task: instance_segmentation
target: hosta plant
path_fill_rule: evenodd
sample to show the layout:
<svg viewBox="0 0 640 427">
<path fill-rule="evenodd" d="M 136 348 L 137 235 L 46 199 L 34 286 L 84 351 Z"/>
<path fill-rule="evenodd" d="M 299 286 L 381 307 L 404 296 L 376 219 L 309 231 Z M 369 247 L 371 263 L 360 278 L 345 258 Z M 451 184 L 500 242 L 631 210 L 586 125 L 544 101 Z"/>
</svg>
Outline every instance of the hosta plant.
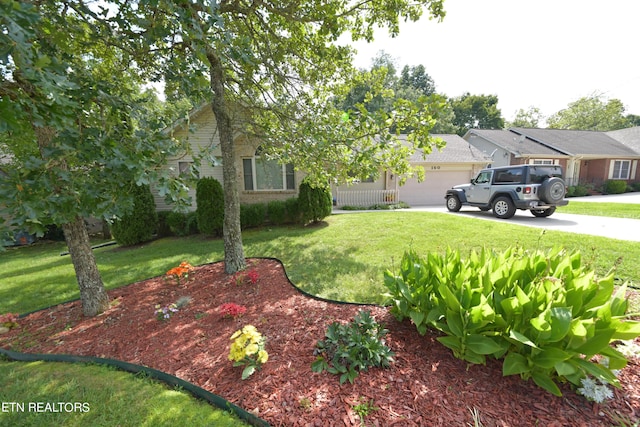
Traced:
<svg viewBox="0 0 640 427">
<path fill-rule="evenodd" d="M 351 384 L 361 371 L 365 371 L 370 367 L 388 367 L 393 360 L 394 353 L 385 345 L 384 336 L 389 332 L 372 318 L 369 311 L 360 311 L 348 325 L 335 322 L 329 325 L 325 334 L 325 339 L 317 342 L 315 352 L 317 356 L 311 367 L 314 372 L 322 372 L 326 369 L 329 373 L 341 375 L 339 380 L 341 384 L 348 380 Z"/>
<path fill-rule="evenodd" d="M 464 260 L 457 251 L 449 250 L 443 255 L 430 254 L 423 258 L 410 251 L 403 256 L 398 274 L 386 271 L 385 280 L 392 312 L 398 319 L 410 318 L 422 335 L 430 327 L 444 333 L 438 340 L 453 351 L 455 356 L 473 363 L 484 363 L 487 356 L 503 359 L 503 375 L 519 374 L 523 379 L 532 379 L 539 386 L 556 395 L 561 395 L 556 380 L 567 380 L 579 388 L 584 378 L 590 376 L 615 386 L 620 386 L 612 370 L 624 368 L 627 361 L 621 353 L 610 346 L 611 341 L 631 339 L 640 335 L 640 323 L 626 319 L 626 284 L 615 289 L 612 274 L 601 278 L 582 264 L 580 253 L 556 248 L 549 251 L 526 251 L 521 248 L 510 248 L 500 253 L 487 250 L 474 251 Z M 593 361 L 597 356 L 609 358 L 609 366 L 605 367 Z"/>
</svg>

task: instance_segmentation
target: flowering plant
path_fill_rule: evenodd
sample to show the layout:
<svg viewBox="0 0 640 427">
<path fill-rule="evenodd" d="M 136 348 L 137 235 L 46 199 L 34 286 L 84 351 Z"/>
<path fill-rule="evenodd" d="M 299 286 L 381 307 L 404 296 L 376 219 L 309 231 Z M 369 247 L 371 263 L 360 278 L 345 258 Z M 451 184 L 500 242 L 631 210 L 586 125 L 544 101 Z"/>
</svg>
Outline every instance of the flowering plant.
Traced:
<svg viewBox="0 0 640 427">
<path fill-rule="evenodd" d="M 242 373 L 242 379 L 244 380 L 254 373 L 263 364 L 267 362 L 268 358 L 268 353 L 264 350 L 265 342 L 264 338 L 253 325 L 245 325 L 242 329 L 235 332 L 230 338 L 233 342 L 230 347 L 229 360 L 234 362 L 233 367 L 246 365 Z"/>
<path fill-rule="evenodd" d="M 178 312 L 178 308 L 176 304 L 174 303 L 173 303 L 163 307 L 159 304 L 155 306 L 156 309 L 155 314 L 157 318 L 157 319 L 161 321 L 170 319 L 170 318 L 174 313 Z"/>
<path fill-rule="evenodd" d="M 175 277 L 178 285 L 180 285 L 180 279 L 183 278 L 187 279 L 190 272 L 194 270 L 194 267 L 186 261 L 181 263 L 178 267 L 174 267 L 167 271 L 165 276 L 167 280 L 168 279 Z"/>
<path fill-rule="evenodd" d="M 6 313 L 7 314 L 0 315 L 0 326 L 7 327 L 5 328 L 11 329 L 17 326 L 18 326 L 18 314 Z"/>
<path fill-rule="evenodd" d="M 234 280 L 237 286 L 242 284 L 248 279 L 251 284 L 256 284 L 259 278 L 259 276 L 256 270 L 250 270 L 246 272 L 242 271 L 243 272 L 237 272 L 234 276 Z"/>
<path fill-rule="evenodd" d="M 246 307 L 232 303 L 225 303 L 220 305 L 218 309 L 222 316 L 226 318 L 235 318 L 242 315 L 246 312 Z"/>
</svg>

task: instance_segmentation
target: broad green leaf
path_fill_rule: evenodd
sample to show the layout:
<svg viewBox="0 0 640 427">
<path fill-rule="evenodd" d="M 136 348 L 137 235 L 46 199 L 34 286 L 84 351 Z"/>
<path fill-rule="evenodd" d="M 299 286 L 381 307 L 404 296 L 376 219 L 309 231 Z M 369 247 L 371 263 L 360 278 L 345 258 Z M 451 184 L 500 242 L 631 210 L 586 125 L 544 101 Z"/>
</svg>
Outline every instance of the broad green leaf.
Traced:
<svg viewBox="0 0 640 427">
<path fill-rule="evenodd" d="M 461 341 L 459 338 L 452 336 L 447 336 L 443 337 L 438 337 L 437 340 L 444 345 L 454 351 L 454 354 L 459 355 L 462 350 L 462 346 Z"/>
<path fill-rule="evenodd" d="M 510 353 L 504 358 L 503 365 L 503 376 L 513 375 L 527 373 L 530 371 L 530 368 L 526 357 L 518 353 Z"/>
<path fill-rule="evenodd" d="M 612 339 L 625 340 L 630 340 L 634 339 L 640 335 L 640 322 L 636 321 L 626 320 L 628 321 L 620 321 L 614 322 L 613 326 L 615 326 L 615 332 Z"/>
<path fill-rule="evenodd" d="M 521 343 L 534 348 L 538 348 L 537 345 L 524 335 L 516 331 L 512 330 L 509 333 L 509 337 Z"/>
<path fill-rule="evenodd" d="M 565 361 L 556 364 L 554 367 L 559 376 L 568 376 L 573 375 L 577 372 L 578 372 L 577 368 L 572 364 Z"/>
<path fill-rule="evenodd" d="M 460 313 L 449 310 L 447 310 L 446 319 L 446 323 L 450 330 L 452 334 L 458 337 L 464 336 L 462 321 L 460 317 Z"/>
<path fill-rule="evenodd" d="M 465 343 L 467 348 L 476 353 L 485 355 L 489 354 L 493 354 L 503 350 L 504 346 L 499 344 L 493 339 L 489 337 L 482 335 L 476 334 L 472 334 L 467 337 Z"/>
<path fill-rule="evenodd" d="M 409 313 L 411 319 L 416 326 L 419 327 L 422 325 L 425 318 L 425 314 L 422 312 L 418 312 L 412 309 Z"/>
<path fill-rule="evenodd" d="M 561 391 L 549 375 L 537 371 L 533 371 L 531 375 L 535 383 L 540 387 L 544 389 L 550 393 L 558 396 L 562 396 Z"/>
<path fill-rule="evenodd" d="M 546 341 L 552 342 L 556 342 L 562 340 L 566 336 L 569 331 L 571 327 L 572 315 L 571 309 L 567 307 L 555 307 L 551 309 L 551 335 Z"/>
<path fill-rule="evenodd" d="M 551 369 L 557 364 L 561 362 L 565 361 L 571 358 L 571 354 L 564 351 L 558 348 L 552 347 L 546 347 L 540 352 L 531 358 L 535 364 L 542 367 L 546 369 Z"/>
<path fill-rule="evenodd" d="M 615 329 L 597 329 L 594 336 L 590 338 L 584 343 L 574 350 L 577 352 L 583 354 L 588 357 L 590 357 L 598 353 L 608 346 L 615 332 Z"/>
</svg>

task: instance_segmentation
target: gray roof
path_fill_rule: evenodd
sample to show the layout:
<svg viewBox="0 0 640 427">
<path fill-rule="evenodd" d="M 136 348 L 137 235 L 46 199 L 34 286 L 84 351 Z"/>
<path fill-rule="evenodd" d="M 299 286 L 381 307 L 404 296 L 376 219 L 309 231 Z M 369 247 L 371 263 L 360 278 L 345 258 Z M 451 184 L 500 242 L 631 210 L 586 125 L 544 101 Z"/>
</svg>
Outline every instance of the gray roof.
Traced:
<svg viewBox="0 0 640 427">
<path fill-rule="evenodd" d="M 478 136 L 507 151 L 518 157 L 537 157 L 554 158 L 552 157 L 563 158 L 568 156 L 564 153 L 539 143 L 530 138 L 526 137 L 522 138 L 517 134 L 508 130 L 470 129 L 464 137 L 469 137 Z"/>
<path fill-rule="evenodd" d="M 536 141 L 550 148 L 572 156 L 591 157 L 637 157 L 640 155 L 630 148 L 603 132 L 593 131 L 554 129 L 514 128 L 508 130 L 520 135 L 526 135 L 526 137 Z"/>
<path fill-rule="evenodd" d="M 609 136 L 635 151 L 640 156 L 640 126 L 636 126 L 636 127 L 606 132 Z"/>
<path fill-rule="evenodd" d="M 432 152 L 425 157 L 422 150 L 417 150 L 410 158 L 410 162 L 445 163 L 470 163 L 485 164 L 491 161 L 486 155 L 459 136 L 455 134 L 432 134 L 431 137 L 440 138 L 446 142 L 445 147 L 441 150 L 434 148 Z M 401 134 L 401 137 L 407 137 Z"/>
</svg>

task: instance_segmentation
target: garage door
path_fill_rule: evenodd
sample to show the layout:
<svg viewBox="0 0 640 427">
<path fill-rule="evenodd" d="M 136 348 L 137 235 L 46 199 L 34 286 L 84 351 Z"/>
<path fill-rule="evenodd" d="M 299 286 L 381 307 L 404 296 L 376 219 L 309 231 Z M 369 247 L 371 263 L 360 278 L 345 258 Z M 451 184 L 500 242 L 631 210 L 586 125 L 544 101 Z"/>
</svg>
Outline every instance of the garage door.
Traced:
<svg viewBox="0 0 640 427">
<path fill-rule="evenodd" d="M 405 202 L 412 206 L 437 205 L 444 205 L 444 198 L 446 191 L 455 185 L 468 183 L 471 178 L 471 170 L 463 171 L 441 171 L 426 171 L 424 182 L 419 182 L 414 178 L 408 180 L 404 185 L 399 188 L 399 196 L 400 200 Z"/>
</svg>

